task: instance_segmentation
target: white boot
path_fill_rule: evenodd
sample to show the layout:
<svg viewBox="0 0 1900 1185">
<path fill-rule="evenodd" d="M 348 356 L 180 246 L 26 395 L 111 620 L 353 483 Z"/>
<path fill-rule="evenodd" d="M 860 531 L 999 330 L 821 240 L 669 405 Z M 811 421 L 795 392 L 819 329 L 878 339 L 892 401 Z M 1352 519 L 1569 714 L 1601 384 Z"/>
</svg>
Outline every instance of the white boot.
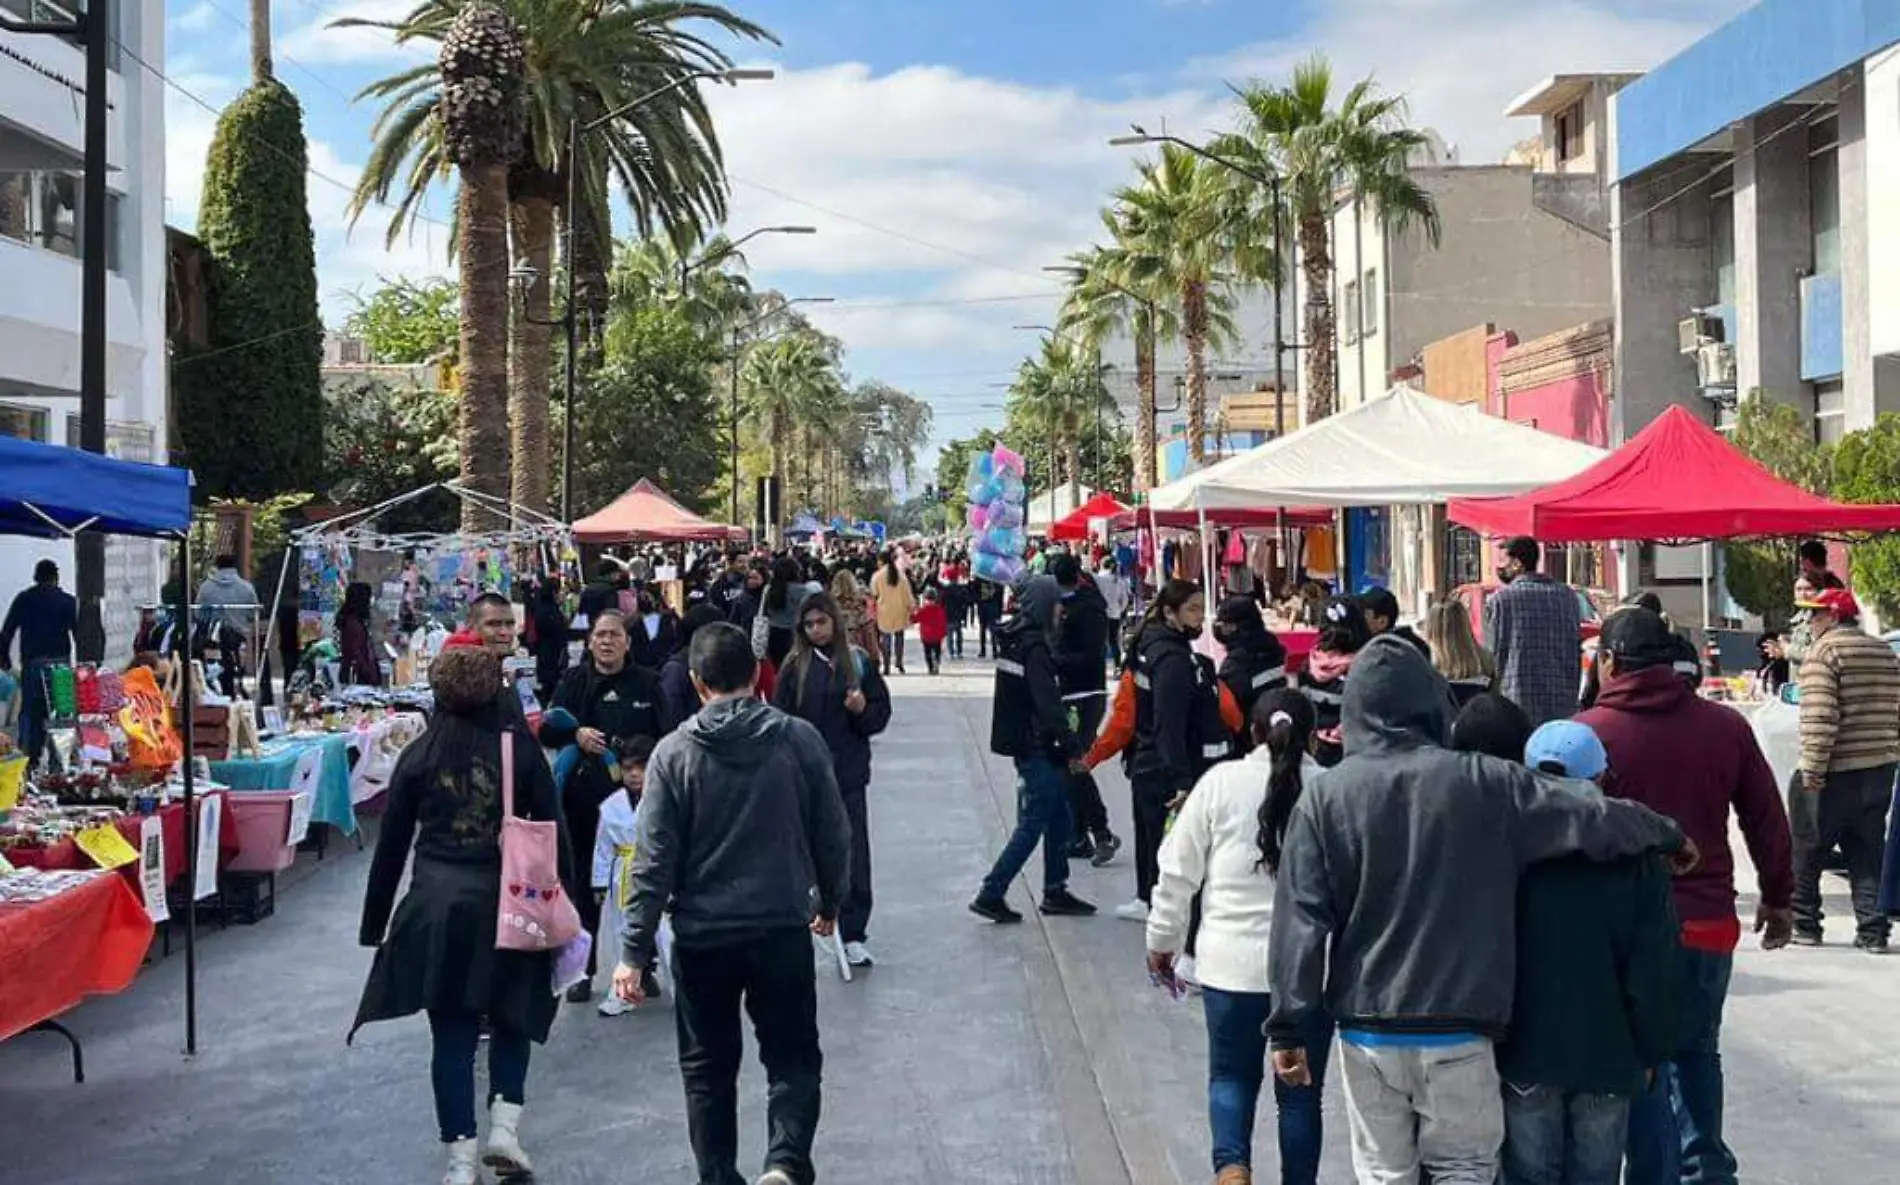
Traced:
<svg viewBox="0 0 1900 1185">
<path fill-rule="evenodd" d="M 523 1108 L 519 1105 L 497 1100 L 492 1103 L 490 1113 L 490 1129 L 482 1163 L 493 1169 L 501 1180 L 530 1176 L 533 1171 L 529 1158 L 519 1143 L 518 1130 Z"/>
<path fill-rule="evenodd" d="M 476 1138 L 470 1137 L 448 1144 L 448 1166 L 442 1185 L 481 1185 L 482 1179 L 478 1166 L 478 1148 Z"/>
</svg>

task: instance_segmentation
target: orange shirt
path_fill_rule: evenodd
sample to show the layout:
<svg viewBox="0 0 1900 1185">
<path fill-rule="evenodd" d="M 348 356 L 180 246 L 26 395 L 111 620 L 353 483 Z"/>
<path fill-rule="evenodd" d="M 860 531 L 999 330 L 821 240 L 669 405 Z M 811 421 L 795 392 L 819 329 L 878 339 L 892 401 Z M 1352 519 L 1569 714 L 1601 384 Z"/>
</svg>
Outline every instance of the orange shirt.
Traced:
<svg viewBox="0 0 1900 1185">
<path fill-rule="evenodd" d="M 1092 770 L 1121 754 L 1135 740 L 1136 722 L 1136 695 L 1132 667 L 1122 672 L 1102 733 L 1095 741 L 1085 759 L 1088 768 Z M 1237 700 L 1225 683 L 1217 681 L 1222 721 L 1229 732 L 1238 735 L 1245 726 Z"/>
</svg>

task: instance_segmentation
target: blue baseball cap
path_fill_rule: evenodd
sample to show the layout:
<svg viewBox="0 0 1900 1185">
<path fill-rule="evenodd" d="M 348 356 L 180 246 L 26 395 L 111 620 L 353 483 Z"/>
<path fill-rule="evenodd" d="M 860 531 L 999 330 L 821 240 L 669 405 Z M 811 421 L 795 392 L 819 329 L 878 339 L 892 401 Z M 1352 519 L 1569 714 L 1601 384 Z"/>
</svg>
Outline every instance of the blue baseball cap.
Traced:
<svg viewBox="0 0 1900 1185">
<path fill-rule="evenodd" d="M 1586 780 L 1596 779 L 1607 770 L 1609 763 L 1607 753 L 1600 739 L 1591 727 L 1575 720 L 1550 721 L 1534 731 L 1526 746 L 1525 764 L 1535 770 L 1555 765 L 1565 776 Z"/>
</svg>

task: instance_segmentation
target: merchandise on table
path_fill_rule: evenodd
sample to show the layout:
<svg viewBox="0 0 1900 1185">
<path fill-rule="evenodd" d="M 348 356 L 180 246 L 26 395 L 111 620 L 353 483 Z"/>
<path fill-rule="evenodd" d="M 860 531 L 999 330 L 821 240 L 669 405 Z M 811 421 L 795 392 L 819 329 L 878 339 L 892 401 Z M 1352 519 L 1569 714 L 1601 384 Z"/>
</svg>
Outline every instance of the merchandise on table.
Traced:
<svg viewBox="0 0 1900 1185">
<path fill-rule="evenodd" d="M 0 904 L 22 904 L 44 901 L 84 884 L 103 874 L 98 870 L 44 870 L 29 868 L 0 873 Z"/>
</svg>

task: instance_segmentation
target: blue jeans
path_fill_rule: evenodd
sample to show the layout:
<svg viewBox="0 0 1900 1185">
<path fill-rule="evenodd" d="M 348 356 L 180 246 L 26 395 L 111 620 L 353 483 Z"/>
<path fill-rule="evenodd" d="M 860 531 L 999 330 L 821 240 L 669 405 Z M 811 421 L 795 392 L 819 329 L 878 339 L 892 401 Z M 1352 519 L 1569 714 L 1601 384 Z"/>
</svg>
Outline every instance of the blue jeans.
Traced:
<svg viewBox="0 0 1900 1185">
<path fill-rule="evenodd" d="M 1203 987 L 1202 996 L 1208 1036 L 1208 1101 L 1214 1171 L 1252 1164 L 1252 1138 L 1258 1099 L 1267 1071 L 1268 1042 L 1263 1029 L 1271 1010 L 1270 996 L 1264 993 L 1241 993 Z M 1317 1180 L 1322 1144 L 1322 1087 L 1333 1035 L 1332 1019 L 1317 1015 L 1302 1034 L 1313 1082 L 1310 1086 L 1290 1087 L 1276 1077 L 1273 1084 L 1278 1123 L 1278 1143 L 1282 1185 L 1313 1185 Z"/>
<path fill-rule="evenodd" d="M 480 1018 L 472 1012 L 432 1011 L 428 1014 L 433 1037 L 432 1084 L 442 1143 L 450 1143 L 477 1135 L 474 1065 L 479 1040 Z M 490 1097 L 518 1105 L 525 1102 L 525 1082 L 529 1061 L 529 1040 L 525 1035 L 491 1020 L 489 1052 Z"/>
<path fill-rule="evenodd" d="M 1676 1053 L 1658 1071 L 1654 1086 L 1634 1101 L 1630 1111 L 1627 1185 L 1736 1185 L 1738 1162 L 1722 1138 L 1723 1078 L 1719 1046 L 1720 1025 L 1732 969 L 1733 956 L 1684 949 L 1679 960 L 1684 975 L 1679 1002 L 1681 1030 Z"/>
<path fill-rule="evenodd" d="M 1502 1185 L 1618 1185 L 1627 1137 L 1630 1100 L 1621 1096 L 1568 1092 L 1549 1086 L 1520 1086 L 1506 1081 L 1502 1090 L 1506 1135 L 1502 1158 Z"/>
<path fill-rule="evenodd" d="M 1072 829 L 1067 793 L 1067 773 L 1052 758 L 1041 755 L 1014 759 L 1018 775 L 1018 819 L 1014 831 L 982 885 L 984 899 L 1004 899 L 1009 885 L 1022 870 L 1039 841 L 1043 847 L 1043 890 L 1046 894 L 1066 887 L 1068 876 L 1068 850 Z"/>
</svg>

